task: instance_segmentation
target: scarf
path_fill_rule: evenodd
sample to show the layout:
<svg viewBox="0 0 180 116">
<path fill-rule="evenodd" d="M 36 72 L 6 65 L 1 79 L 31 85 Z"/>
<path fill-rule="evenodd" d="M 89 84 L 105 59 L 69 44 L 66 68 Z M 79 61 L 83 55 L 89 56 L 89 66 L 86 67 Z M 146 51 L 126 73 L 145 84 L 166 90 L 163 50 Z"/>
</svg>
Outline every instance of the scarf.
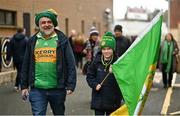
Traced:
<svg viewBox="0 0 180 116">
<path fill-rule="evenodd" d="M 162 47 L 163 47 L 162 50 L 161 63 L 167 63 L 167 66 L 165 71 L 168 73 L 169 71 L 170 73 L 170 69 L 172 64 L 173 50 L 174 46 L 173 41 L 169 42 L 166 40 L 165 39 L 164 44 Z"/>
</svg>

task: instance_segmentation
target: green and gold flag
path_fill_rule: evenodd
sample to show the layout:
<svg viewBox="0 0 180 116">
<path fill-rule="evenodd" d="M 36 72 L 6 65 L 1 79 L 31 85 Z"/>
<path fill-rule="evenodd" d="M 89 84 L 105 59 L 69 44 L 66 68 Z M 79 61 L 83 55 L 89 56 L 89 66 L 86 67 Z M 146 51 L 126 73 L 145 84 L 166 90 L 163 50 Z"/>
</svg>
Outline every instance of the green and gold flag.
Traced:
<svg viewBox="0 0 180 116">
<path fill-rule="evenodd" d="M 153 79 L 154 73 L 155 73 L 158 56 L 159 51 L 160 47 L 161 35 L 162 15 L 162 12 L 160 12 L 151 22 L 149 25 L 140 36 L 138 36 L 134 42 L 126 52 L 113 64 L 112 69 L 118 84 L 123 96 L 125 103 L 124 105 L 120 107 L 117 111 L 113 112 L 112 115 L 136 115 L 141 114 L 144 105 L 151 87 Z"/>
</svg>

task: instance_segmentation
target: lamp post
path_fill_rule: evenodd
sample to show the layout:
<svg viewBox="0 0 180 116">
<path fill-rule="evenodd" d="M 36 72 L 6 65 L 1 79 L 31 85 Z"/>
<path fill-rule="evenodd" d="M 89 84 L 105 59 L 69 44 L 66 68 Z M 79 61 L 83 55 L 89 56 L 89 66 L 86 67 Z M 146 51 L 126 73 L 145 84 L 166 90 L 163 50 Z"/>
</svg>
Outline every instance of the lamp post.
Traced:
<svg viewBox="0 0 180 116">
<path fill-rule="evenodd" d="M 168 31 L 170 31 L 170 5 L 171 3 L 170 2 L 172 1 L 168 0 Z"/>
<path fill-rule="evenodd" d="M 110 31 L 111 19 L 112 18 L 111 15 L 111 9 L 110 8 L 106 8 L 104 14 L 105 14 L 106 26 L 106 31 Z"/>
</svg>

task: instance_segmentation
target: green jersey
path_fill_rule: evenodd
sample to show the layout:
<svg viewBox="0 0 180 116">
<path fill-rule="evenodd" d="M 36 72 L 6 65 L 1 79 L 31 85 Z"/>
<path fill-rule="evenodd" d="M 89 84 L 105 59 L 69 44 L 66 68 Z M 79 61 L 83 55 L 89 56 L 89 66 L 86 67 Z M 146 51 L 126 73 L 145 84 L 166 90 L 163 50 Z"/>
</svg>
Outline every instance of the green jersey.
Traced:
<svg viewBox="0 0 180 116">
<path fill-rule="evenodd" d="M 46 89 L 56 88 L 57 86 L 57 81 L 56 60 L 56 56 L 57 38 L 58 40 L 57 34 L 55 34 L 48 39 L 43 38 L 43 37 L 40 32 L 37 35 L 37 39 L 34 52 L 35 58 L 35 87 L 39 88 Z"/>
</svg>

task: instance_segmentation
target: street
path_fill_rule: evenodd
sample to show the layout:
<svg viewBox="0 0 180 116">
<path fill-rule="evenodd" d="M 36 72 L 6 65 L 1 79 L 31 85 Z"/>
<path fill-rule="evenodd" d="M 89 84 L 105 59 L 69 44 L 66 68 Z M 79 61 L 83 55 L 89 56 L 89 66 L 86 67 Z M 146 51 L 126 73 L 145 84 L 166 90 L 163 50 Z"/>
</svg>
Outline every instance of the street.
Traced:
<svg viewBox="0 0 180 116">
<path fill-rule="evenodd" d="M 85 76 L 81 75 L 80 70 L 78 70 L 77 85 L 75 92 L 71 95 L 67 96 L 66 103 L 66 110 L 65 114 L 68 115 L 93 115 L 93 110 L 90 109 L 91 93 L 91 89 L 89 88 L 85 79 Z M 13 86 L 13 82 L 8 84 L 0 87 L 0 115 L 31 115 L 31 110 L 30 103 L 28 102 L 22 102 L 20 92 L 18 92 L 14 91 Z M 163 110 L 164 101 L 165 101 L 167 95 L 166 95 L 169 90 L 170 89 L 164 89 L 163 87 L 160 73 L 157 73 L 154 78 L 153 85 L 144 108 L 142 115 L 160 115 Z M 173 87 L 170 101 L 170 105 L 167 110 L 167 114 L 179 111 L 180 109 L 179 99 L 176 98 L 180 98 L 180 88 L 178 85 L 180 82 L 180 75 L 177 75 L 177 77 L 175 83 L 175 87 Z M 47 114 L 52 116 L 52 113 L 49 106 L 48 107 Z"/>
</svg>

